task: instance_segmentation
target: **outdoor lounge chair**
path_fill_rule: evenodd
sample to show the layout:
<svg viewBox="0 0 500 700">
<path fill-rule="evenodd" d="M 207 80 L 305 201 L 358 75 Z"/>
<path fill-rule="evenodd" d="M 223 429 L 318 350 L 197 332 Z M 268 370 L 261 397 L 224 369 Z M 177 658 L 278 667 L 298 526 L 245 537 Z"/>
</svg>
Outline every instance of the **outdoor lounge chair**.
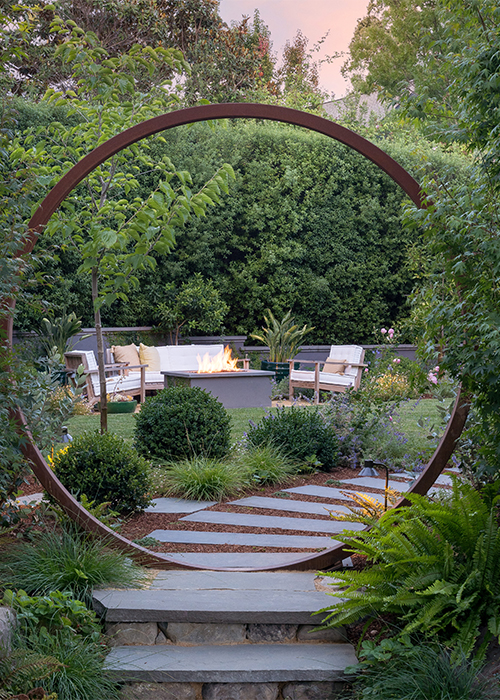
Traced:
<svg viewBox="0 0 500 700">
<path fill-rule="evenodd" d="M 107 394 L 139 395 L 141 403 L 145 397 L 145 365 L 132 365 L 124 363 L 105 364 L 105 371 L 107 376 L 106 381 L 106 390 Z M 64 354 L 67 369 L 74 369 L 83 364 L 86 377 L 86 393 L 88 402 L 92 406 L 100 400 L 100 386 L 97 361 L 93 351 L 71 351 Z"/>
<path fill-rule="evenodd" d="M 298 361 L 299 365 L 314 365 L 314 371 L 298 369 L 294 369 L 297 363 L 296 359 L 290 361 L 289 384 L 289 398 L 293 401 L 294 388 L 312 388 L 314 392 L 314 402 L 319 404 L 319 390 L 338 392 L 345 392 L 347 388 L 359 389 L 362 370 L 367 365 L 363 364 L 365 350 L 361 346 L 349 345 L 341 346 L 331 346 L 329 356 L 325 363 L 309 361 Z"/>
</svg>

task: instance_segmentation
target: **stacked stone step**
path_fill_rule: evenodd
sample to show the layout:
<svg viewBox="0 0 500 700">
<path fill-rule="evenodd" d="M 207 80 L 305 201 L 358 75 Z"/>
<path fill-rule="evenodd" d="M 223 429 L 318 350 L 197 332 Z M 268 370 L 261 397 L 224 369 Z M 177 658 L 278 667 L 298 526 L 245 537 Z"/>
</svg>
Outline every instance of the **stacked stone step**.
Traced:
<svg viewBox="0 0 500 700">
<path fill-rule="evenodd" d="M 94 596 L 94 607 L 104 618 L 112 649 L 107 661 L 109 671 L 125 684 L 122 698 L 129 700 L 328 700 L 338 697 L 345 685 L 344 668 L 356 662 L 353 646 L 346 641 L 344 629 L 315 630 L 324 616 L 315 614 L 318 610 L 334 603 L 335 599 L 326 593 L 336 591 L 329 585 L 330 579 L 323 579 L 312 573 L 278 572 L 266 573 L 260 572 L 170 571 L 159 572 L 146 590 L 98 590 Z"/>
</svg>

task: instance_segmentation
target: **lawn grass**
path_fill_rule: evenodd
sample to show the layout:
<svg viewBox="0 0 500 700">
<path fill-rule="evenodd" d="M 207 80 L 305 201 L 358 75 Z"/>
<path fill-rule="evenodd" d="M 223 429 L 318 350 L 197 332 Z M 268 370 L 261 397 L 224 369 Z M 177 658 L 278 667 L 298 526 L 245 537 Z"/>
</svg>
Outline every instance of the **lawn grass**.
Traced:
<svg viewBox="0 0 500 700">
<path fill-rule="evenodd" d="M 411 400 L 403 403 L 397 410 L 394 417 L 395 424 L 413 440 L 421 440 L 425 445 L 429 430 L 433 423 L 437 423 L 439 418 L 438 401 L 433 399 Z M 239 441 L 248 428 L 249 420 L 257 422 L 264 416 L 269 409 L 261 408 L 236 408 L 227 410 L 231 418 L 231 438 L 233 442 Z M 127 440 L 133 440 L 135 424 L 134 414 L 110 414 L 108 418 L 108 429 Z M 99 430 L 100 425 L 100 417 L 98 413 L 90 416 L 74 416 L 67 421 L 69 432 L 74 438 L 85 431 Z M 424 429 L 418 425 L 418 419 L 423 419 L 425 423 Z"/>
</svg>

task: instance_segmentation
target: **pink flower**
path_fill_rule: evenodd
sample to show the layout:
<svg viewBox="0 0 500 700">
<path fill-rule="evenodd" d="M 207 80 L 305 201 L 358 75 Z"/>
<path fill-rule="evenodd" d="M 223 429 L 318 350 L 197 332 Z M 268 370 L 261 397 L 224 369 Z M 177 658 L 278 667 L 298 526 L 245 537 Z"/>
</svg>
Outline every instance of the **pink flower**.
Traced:
<svg viewBox="0 0 500 700">
<path fill-rule="evenodd" d="M 433 371 L 435 372 L 439 372 L 440 369 L 439 366 L 435 366 Z"/>
<path fill-rule="evenodd" d="M 364 371 L 366 373 L 369 371 L 368 368 L 365 368 Z"/>
<path fill-rule="evenodd" d="M 393 417 L 391 416 L 389 416 L 389 420 L 392 422 L 393 421 Z"/>
<path fill-rule="evenodd" d="M 434 384 L 437 384 L 438 382 L 436 375 L 431 372 L 429 372 L 427 376 L 428 381 Z"/>
<path fill-rule="evenodd" d="M 393 363 L 398 364 L 402 361 L 401 360 L 400 358 L 395 358 L 393 361 Z"/>
<path fill-rule="evenodd" d="M 390 338 L 392 338 L 395 332 L 393 328 L 391 328 L 388 330 L 388 334 Z"/>
<path fill-rule="evenodd" d="M 383 334 L 386 334 L 387 332 L 388 331 L 384 328 L 381 328 L 380 332 Z"/>
</svg>

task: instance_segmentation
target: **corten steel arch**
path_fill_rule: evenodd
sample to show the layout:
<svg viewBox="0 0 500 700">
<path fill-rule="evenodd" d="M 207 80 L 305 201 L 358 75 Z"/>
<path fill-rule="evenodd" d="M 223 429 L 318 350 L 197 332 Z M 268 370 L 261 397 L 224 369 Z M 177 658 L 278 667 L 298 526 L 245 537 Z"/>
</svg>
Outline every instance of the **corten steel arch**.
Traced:
<svg viewBox="0 0 500 700">
<path fill-rule="evenodd" d="M 287 108 L 268 105 L 243 103 L 208 105 L 181 110 L 162 115 L 141 123 L 119 134 L 92 151 L 70 170 L 47 195 L 29 222 L 30 236 L 24 248 L 18 255 L 26 254 L 31 252 L 41 231 L 56 210 L 72 190 L 92 171 L 110 157 L 139 140 L 164 130 L 178 126 L 201 121 L 228 118 L 252 118 L 279 121 L 306 128 L 328 136 L 352 148 L 370 160 L 390 176 L 406 193 L 417 206 L 423 206 L 418 183 L 396 162 L 378 147 L 357 134 L 335 123 L 314 115 Z M 45 489 L 56 499 L 67 514 L 86 530 L 107 538 L 112 545 L 121 549 L 141 564 L 162 568 L 204 569 L 209 567 L 187 565 L 173 556 L 161 555 L 134 544 L 107 527 L 84 509 L 59 481 L 46 462 L 28 430 L 24 416 L 18 411 L 17 416 L 20 428 L 28 438 L 22 451 L 31 462 L 34 473 Z M 466 402 L 458 395 L 450 421 L 440 442 L 424 471 L 409 492 L 425 494 L 445 466 L 463 429 L 468 409 Z M 347 545 L 339 544 L 318 554 L 298 556 L 297 560 L 284 566 L 261 567 L 257 569 L 327 569 L 340 560 Z M 12 317 L 2 325 L 12 346 Z M 408 505 L 408 500 L 402 499 L 397 506 Z M 15 301 L 11 300 L 9 305 L 14 308 Z"/>
</svg>

